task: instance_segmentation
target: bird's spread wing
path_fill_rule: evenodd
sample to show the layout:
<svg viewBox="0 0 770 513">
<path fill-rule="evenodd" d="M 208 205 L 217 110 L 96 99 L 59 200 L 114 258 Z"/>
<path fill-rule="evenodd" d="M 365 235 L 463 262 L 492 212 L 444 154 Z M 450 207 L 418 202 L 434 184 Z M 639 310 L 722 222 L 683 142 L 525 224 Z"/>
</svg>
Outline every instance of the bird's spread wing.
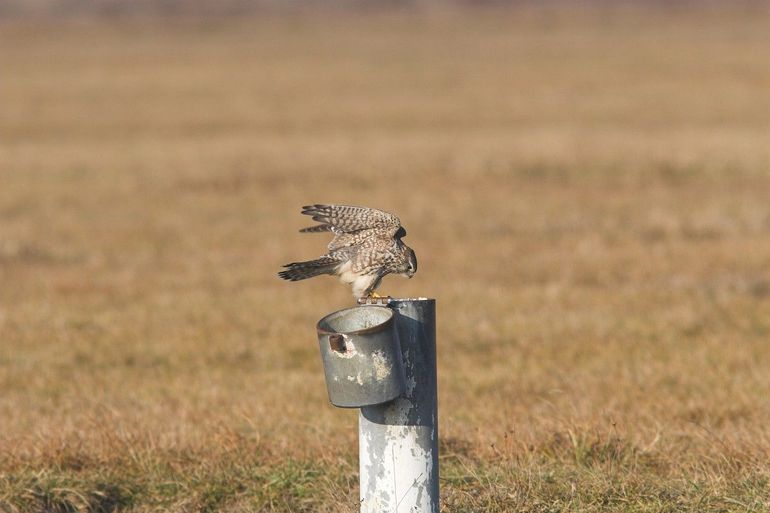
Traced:
<svg viewBox="0 0 770 513">
<path fill-rule="evenodd" d="M 340 233 L 351 233 L 365 229 L 378 228 L 392 228 L 394 233 L 400 226 L 400 220 L 394 215 L 384 211 L 371 208 L 341 205 L 327 205 L 317 204 L 303 207 L 302 213 L 311 217 L 326 227 L 316 226 L 301 231 L 324 231 L 328 230 Z"/>
<path fill-rule="evenodd" d="M 300 230 L 304 232 L 315 232 L 330 231 L 334 233 L 335 237 L 329 245 L 330 250 L 359 244 L 372 237 L 390 238 L 406 236 L 406 231 L 401 227 L 400 220 L 394 215 L 378 209 L 343 205 L 327 205 L 317 204 L 303 207 L 302 213 L 310 216 L 321 224 Z"/>
</svg>

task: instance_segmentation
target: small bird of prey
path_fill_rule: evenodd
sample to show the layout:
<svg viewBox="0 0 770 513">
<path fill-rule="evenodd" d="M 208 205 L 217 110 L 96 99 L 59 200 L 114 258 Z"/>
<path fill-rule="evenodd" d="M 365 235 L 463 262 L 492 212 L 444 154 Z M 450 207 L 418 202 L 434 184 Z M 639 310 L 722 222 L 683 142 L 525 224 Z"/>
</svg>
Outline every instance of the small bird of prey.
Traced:
<svg viewBox="0 0 770 513">
<path fill-rule="evenodd" d="M 417 263 L 414 251 L 403 243 L 401 239 L 407 233 L 395 215 L 381 210 L 357 206 L 316 204 L 303 207 L 302 214 L 310 216 L 320 224 L 299 230 L 303 232 L 331 232 L 334 236 L 328 247 L 328 252 L 318 259 L 287 264 L 286 269 L 278 274 L 283 279 L 297 281 L 324 274 L 338 276 L 343 283 L 351 284 L 354 297 L 359 298 L 382 297 L 374 292 L 385 275 L 395 273 L 411 278 L 417 270 Z"/>
</svg>

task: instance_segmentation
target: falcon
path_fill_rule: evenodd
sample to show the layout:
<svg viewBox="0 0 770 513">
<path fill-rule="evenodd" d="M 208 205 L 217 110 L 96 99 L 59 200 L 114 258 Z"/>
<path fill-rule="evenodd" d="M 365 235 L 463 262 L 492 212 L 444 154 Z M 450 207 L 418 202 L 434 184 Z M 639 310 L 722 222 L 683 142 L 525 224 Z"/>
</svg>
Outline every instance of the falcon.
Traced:
<svg viewBox="0 0 770 513">
<path fill-rule="evenodd" d="M 399 274 L 411 278 L 418 268 L 414 251 L 401 241 L 406 232 L 398 218 L 393 214 L 377 209 L 356 206 L 315 204 L 303 207 L 302 213 L 309 216 L 320 224 L 299 230 L 306 233 L 330 232 L 334 235 L 326 254 L 315 260 L 285 264 L 285 270 L 278 273 L 281 278 L 291 281 L 297 281 L 325 274 L 338 276 L 343 283 L 352 285 L 353 297 L 360 298 L 382 297 L 374 292 L 386 274 Z"/>
</svg>

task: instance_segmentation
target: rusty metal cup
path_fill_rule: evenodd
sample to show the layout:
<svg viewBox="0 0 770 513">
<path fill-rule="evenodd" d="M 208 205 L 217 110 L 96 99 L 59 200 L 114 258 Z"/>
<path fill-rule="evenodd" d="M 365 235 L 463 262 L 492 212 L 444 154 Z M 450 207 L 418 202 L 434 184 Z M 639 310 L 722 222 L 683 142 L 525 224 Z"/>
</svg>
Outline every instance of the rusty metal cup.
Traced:
<svg viewBox="0 0 770 513">
<path fill-rule="evenodd" d="M 395 319 L 395 311 L 383 306 L 360 306 L 331 313 L 317 323 L 318 338 L 330 402 L 337 407 L 356 408 L 385 403 L 402 395 L 405 390 L 405 380 L 402 356 Z"/>
</svg>

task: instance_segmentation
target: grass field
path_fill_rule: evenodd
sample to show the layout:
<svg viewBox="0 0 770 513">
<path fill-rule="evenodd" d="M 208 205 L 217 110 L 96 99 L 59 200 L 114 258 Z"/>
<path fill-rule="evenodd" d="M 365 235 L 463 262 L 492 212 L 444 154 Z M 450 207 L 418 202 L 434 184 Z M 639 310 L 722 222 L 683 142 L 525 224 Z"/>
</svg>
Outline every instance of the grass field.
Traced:
<svg viewBox="0 0 770 513">
<path fill-rule="evenodd" d="M 425 295 L 438 298 L 442 510 L 449 512 L 765 512 L 770 510 L 770 34 L 770 15 L 750 10 L 522 10 L 406 15 L 371 14 L 236 20 L 3 22 L 0 33 L 0 512 L 352 512 L 357 510 L 356 412 L 333 409 L 327 401 L 313 327 L 318 318 L 353 303 L 349 289 L 328 278 L 288 284 L 275 277 L 282 263 L 321 255 L 326 237 L 296 233 L 305 224 L 298 207 L 314 201 L 362 204 L 394 211 L 402 218 L 421 265 L 415 279 L 386 278 L 381 290 L 394 296 Z"/>
</svg>

